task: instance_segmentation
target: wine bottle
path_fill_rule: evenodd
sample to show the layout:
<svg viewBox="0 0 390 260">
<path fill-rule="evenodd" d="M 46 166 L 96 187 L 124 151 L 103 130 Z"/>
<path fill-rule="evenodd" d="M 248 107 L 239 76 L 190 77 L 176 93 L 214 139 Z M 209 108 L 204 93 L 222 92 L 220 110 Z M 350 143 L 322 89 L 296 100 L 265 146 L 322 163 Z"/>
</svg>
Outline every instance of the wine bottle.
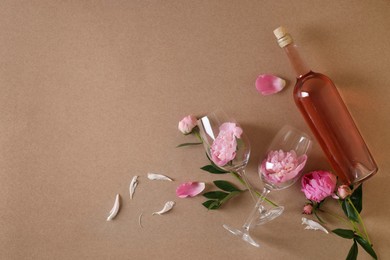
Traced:
<svg viewBox="0 0 390 260">
<path fill-rule="evenodd" d="M 297 78 L 293 93 L 295 102 L 300 111 L 313 133 L 325 154 L 330 164 L 342 183 L 350 185 L 360 183 L 375 174 L 379 170 L 373 158 L 354 121 L 333 82 L 325 75 L 311 71 L 303 61 L 291 36 L 284 27 L 280 27 L 273 31 L 280 47 L 284 49 L 296 74 Z"/>
</svg>

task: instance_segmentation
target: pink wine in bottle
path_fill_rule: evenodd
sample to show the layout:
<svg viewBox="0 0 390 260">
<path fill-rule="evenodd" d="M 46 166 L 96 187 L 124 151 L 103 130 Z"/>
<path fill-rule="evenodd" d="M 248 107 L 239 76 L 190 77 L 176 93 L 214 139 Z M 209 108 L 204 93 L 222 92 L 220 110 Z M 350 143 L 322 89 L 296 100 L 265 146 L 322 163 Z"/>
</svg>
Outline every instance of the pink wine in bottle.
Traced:
<svg viewBox="0 0 390 260">
<path fill-rule="evenodd" d="M 280 27 L 273 31 L 280 47 L 284 49 L 296 74 L 297 78 L 296 84 L 294 88 L 294 99 L 296 104 L 320 145 L 334 170 L 341 181 L 345 184 L 358 184 L 375 174 L 379 170 L 368 148 L 363 139 L 337 89 L 331 80 L 325 75 L 311 71 L 302 60 L 300 56 L 296 45 L 294 45 L 291 35 L 289 35 L 284 27 Z"/>
</svg>

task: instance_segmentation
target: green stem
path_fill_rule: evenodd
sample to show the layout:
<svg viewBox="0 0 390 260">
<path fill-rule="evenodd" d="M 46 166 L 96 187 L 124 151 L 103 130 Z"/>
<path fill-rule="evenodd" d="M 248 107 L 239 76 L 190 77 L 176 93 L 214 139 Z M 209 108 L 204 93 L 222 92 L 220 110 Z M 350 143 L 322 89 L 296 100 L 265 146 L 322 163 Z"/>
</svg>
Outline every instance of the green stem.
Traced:
<svg viewBox="0 0 390 260">
<path fill-rule="evenodd" d="M 200 141 L 201 142 L 203 143 L 203 141 L 202 137 L 201 137 L 198 129 L 195 129 L 194 132 L 194 134 Z"/>
<path fill-rule="evenodd" d="M 360 227 L 356 225 L 355 222 L 350 220 L 351 219 L 345 220 L 344 218 L 337 215 L 338 217 L 338 219 L 342 219 L 345 222 L 351 227 L 352 227 L 353 231 L 355 231 L 359 236 L 364 237 L 362 233 L 359 228 Z M 339 203 L 340 207 L 343 207 L 342 202 L 339 200 L 336 201 Z M 333 215 L 329 213 L 327 213 L 330 215 Z"/>
<path fill-rule="evenodd" d="M 242 178 L 235 172 L 228 172 L 232 175 L 238 180 L 241 184 L 249 189 Z M 277 207 L 278 207 L 278 205 L 267 198 L 265 198 L 265 201 L 271 205 Z M 262 197 L 261 193 L 256 190 L 253 190 L 258 197 L 262 198 Z"/>
<path fill-rule="evenodd" d="M 354 210 L 358 217 L 360 223 L 363 229 L 363 231 L 366 237 L 369 244 L 371 245 L 371 243 L 366 229 L 362 218 L 361 218 L 360 214 L 357 210 L 352 202 L 348 196 L 347 200 L 349 204 L 350 202 L 350 204 Z"/>
<path fill-rule="evenodd" d="M 228 194 L 230 195 L 228 195 L 223 199 L 220 201 L 220 204 L 222 204 L 226 201 L 240 194 L 240 192 L 238 191 L 234 191 L 230 193 Z"/>
<path fill-rule="evenodd" d="M 355 227 L 351 224 L 352 223 L 343 217 L 337 214 L 335 214 L 319 209 L 320 212 L 327 214 L 330 216 L 342 221 L 347 224 L 351 226 L 353 228 Z"/>
<path fill-rule="evenodd" d="M 363 235 L 359 228 L 355 223 L 355 222 L 350 220 L 349 218 L 348 221 L 349 222 L 347 222 L 357 234 L 363 237 Z M 342 203 L 339 199 L 338 202 L 340 206 L 341 207 L 342 207 Z"/>
</svg>

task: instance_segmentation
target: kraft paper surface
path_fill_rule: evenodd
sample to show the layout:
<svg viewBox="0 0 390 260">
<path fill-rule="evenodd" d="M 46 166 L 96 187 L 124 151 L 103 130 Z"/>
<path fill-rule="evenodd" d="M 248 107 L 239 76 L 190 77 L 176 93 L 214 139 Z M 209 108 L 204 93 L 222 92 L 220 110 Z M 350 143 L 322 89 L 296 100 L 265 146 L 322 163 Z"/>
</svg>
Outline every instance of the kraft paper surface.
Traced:
<svg viewBox="0 0 390 260">
<path fill-rule="evenodd" d="M 312 134 L 295 105 L 292 96 L 295 78 L 286 56 L 276 43 L 272 30 L 282 25 L 288 29 L 311 68 L 329 76 L 337 86 L 379 167 L 379 172 L 364 183 L 363 218 L 379 259 L 390 258 L 389 212 L 390 134 L 390 46 L 390 3 L 386 1 L 246 1 L 1 1 L 0 10 L 0 259 L 345 259 L 352 242 L 332 234 L 308 230 L 301 225 L 302 209 L 306 201 L 298 183 L 288 189 L 271 192 L 270 199 L 286 207 L 283 215 L 269 223 L 253 228 L 252 235 L 260 244 L 260 248 L 252 247 L 227 232 L 221 225 L 241 226 L 254 205 L 248 192 L 231 200 L 218 210 L 208 210 L 201 205 L 206 199 L 200 195 L 192 198 L 178 198 L 174 192 L 180 183 L 191 181 L 207 182 L 205 192 L 215 189 L 211 182 L 220 179 L 240 185 L 231 175 L 214 175 L 201 170 L 208 161 L 201 146 L 175 148 L 178 144 L 198 141 L 194 135 L 183 136 L 177 129 L 178 121 L 188 114 L 199 116 L 220 108 L 240 123 L 251 143 L 252 151 L 247 170 L 248 178 L 259 191 L 263 187 L 257 172 L 257 166 L 274 134 L 286 123 Z M 263 96 L 255 90 L 256 77 L 264 72 L 287 79 L 285 90 L 275 95 Z M 315 142 L 305 171 L 331 169 L 319 145 Z M 121 196 L 121 207 L 114 221 L 106 221 L 117 194 Z M 153 181 L 146 178 L 149 171 L 170 176 L 174 181 Z M 140 176 L 133 200 L 129 198 L 129 184 L 134 175 Z M 176 203 L 171 211 L 161 216 L 151 214 L 160 210 L 168 200 Z M 348 227 L 332 218 L 326 218 L 328 230 Z M 329 202 L 328 208 L 341 215 L 337 203 Z M 370 259 L 369 255 L 359 248 L 359 259 Z"/>
</svg>

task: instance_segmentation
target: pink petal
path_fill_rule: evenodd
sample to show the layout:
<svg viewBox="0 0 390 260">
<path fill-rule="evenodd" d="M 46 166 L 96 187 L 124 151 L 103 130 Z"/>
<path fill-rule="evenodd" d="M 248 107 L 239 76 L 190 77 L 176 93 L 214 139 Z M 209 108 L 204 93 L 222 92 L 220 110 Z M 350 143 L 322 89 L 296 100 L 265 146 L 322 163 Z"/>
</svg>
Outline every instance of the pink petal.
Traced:
<svg viewBox="0 0 390 260">
<path fill-rule="evenodd" d="M 298 175 L 304 167 L 306 163 L 307 159 L 307 155 L 303 154 L 299 159 L 298 157 L 299 165 L 296 166 L 296 168 L 287 173 L 282 179 L 281 182 L 284 182 L 292 179 Z"/>
<path fill-rule="evenodd" d="M 205 183 L 203 182 L 186 182 L 188 183 L 184 183 L 180 184 L 176 190 L 176 195 L 180 198 L 193 197 L 197 195 L 202 192 L 205 188 Z"/>
<path fill-rule="evenodd" d="M 283 79 L 269 74 L 261 74 L 263 75 L 259 75 L 256 81 L 255 86 L 256 84 L 256 89 L 263 95 L 269 95 L 274 94 L 279 92 L 285 87 L 286 83 L 287 82 Z"/>
</svg>

